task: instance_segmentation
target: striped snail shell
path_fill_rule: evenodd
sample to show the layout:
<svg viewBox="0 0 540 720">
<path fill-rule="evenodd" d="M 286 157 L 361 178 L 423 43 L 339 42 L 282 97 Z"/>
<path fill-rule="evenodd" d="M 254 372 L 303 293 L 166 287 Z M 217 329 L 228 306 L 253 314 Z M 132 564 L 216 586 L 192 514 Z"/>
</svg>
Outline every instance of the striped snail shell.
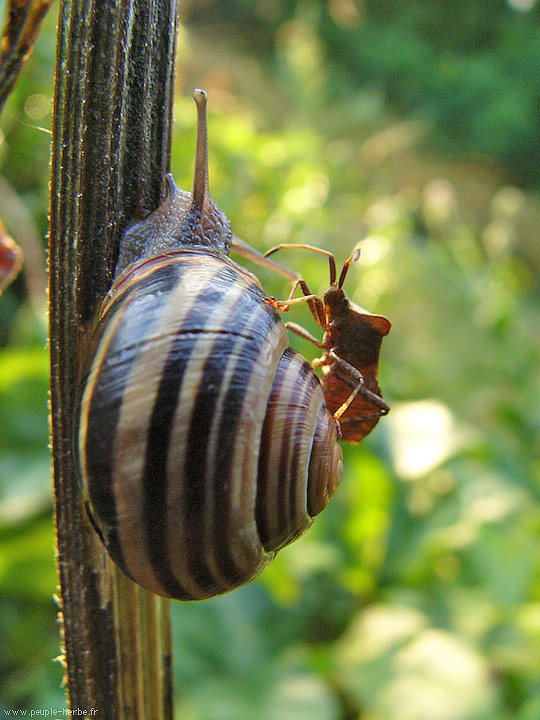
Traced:
<svg viewBox="0 0 540 720">
<path fill-rule="evenodd" d="M 267 302 L 257 278 L 227 257 L 231 236 L 229 222 L 208 196 L 205 107 L 206 93 L 195 91 L 199 122 L 193 194 L 178 190 L 169 175 L 168 197 L 153 214 L 127 231 L 119 262 L 119 272 L 104 302 L 81 376 L 76 444 L 83 487 L 93 519 L 111 557 L 131 579 L 156 594 L 181 600 L 203 599 L 229 591 L 253 579 L 272 559 L 277 551 L 302 534 L 328 503 L 341 478 L 342 456 L 337 440 L 338 427 L 326 407 L 320 383 L 308 363 L 288 345 L 288 335 L 277 311 Z"/>
</svg>

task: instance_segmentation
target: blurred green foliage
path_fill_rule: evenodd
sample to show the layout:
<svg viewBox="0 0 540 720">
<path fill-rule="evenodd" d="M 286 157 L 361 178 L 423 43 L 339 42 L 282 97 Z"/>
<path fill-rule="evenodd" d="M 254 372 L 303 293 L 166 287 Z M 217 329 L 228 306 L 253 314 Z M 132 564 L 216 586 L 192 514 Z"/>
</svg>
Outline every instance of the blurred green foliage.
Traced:
<svg viewBox="0 0 540 720">
<path fill-rule="evenodd" d="M 381 385 L 393 409 L 363 444 L 345 449 L 345 477 L 333 503 L 302 539 L 283 552 L 255 583 L 232 594 L 199 604 L 172 604 L 177 717 L 186 720 L 434 720 L 537 720 L 540 715 L 540 343 L 539 228 L 540 224 L 538 121 L 539 8 L 536 3 L 462 0 L 452 3 L 331 0 L 312 3 L 274 0 L 184 3 L 172 167 L 179 186 L 191 186 L 195 124 L 191 87 L 204 86 L 210 94 L 210 182 L 214 197 L 229 216 L 236 233 L 262 250 L 285 240 L 327 247 L 341 264 L 357 244 L 363 249 L 359 263 L 348 272 L 347 291 L 358 304 L 388 316 L 394 325 L 382 348 Z M 63 707 L 58 626 L 56 622 L 54 552 L 47 439 L 47 363 L 43 316 L 35 313 L 46 298 L 32 296 L 28 267 L 0 299 L 0 629 L 0 709 Z M 29 65 L 1 118 L 0 173 L 17 192 L 43 238 L 46 232 L 49 139 L 50 115 L 54 53 L 54 20 L 51 16 Z M 301 271 L 314 291 L 322 293 L 329 283 L 325 258 L 305 251 L 282 251 L 279 261 Z M 287 283 L 265 270 L 255 269 L 269 295 L 286 296 Z M 290 317 L 316 333 L 306 307 L 296 306 Z M 316 355 L 310 345 L 296 338 L 291 340 L 307 358 Z M 8 228 L 29 255 L 16 221 Z"/>
</svg>

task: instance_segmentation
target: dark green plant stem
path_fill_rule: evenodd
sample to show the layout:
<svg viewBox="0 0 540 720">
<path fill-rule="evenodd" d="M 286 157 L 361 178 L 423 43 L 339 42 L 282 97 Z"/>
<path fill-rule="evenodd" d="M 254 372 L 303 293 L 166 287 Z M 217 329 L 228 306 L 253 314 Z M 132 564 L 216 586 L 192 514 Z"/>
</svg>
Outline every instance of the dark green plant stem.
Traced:
<svg viewBox="0 0 540 720">
<path fill-rule="evenodd" d="M 157 720 L 172 718 L 169 629 L 166 602 L 145 592 L 117 574 L 110 564 L 86 517 L 77 478 L 73 448 L 74 411 L 79 361 L 85 354 L 96 311 L 110 285 L 124 229 L 132 218 L 144 216 L 158 205 L 170 154 L 176 27 L 176 0 L 63 0 L 60 9 L 53 129 L 50 223 L 50 294 L 51 414 L 59 571 L 68 697 L 71 709 L 96 710 L 95 718 Z"/>
</svg>

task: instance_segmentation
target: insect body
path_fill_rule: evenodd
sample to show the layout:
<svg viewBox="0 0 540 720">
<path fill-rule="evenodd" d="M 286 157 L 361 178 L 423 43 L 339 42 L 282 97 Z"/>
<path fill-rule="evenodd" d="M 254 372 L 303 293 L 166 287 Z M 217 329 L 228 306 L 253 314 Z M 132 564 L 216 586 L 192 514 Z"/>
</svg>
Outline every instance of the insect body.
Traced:
<svg viewBox="0 0 540 720">
<path fill-rule="evenodd" d="M 229 222 L 208 196 L 206 170 L 205 93 L 195 91 L 199 114 L 199 135 L 193 195 L 178 190 L 169 179 L 169 196 L 155 213 L 129 230 L 119 262 L 120 271 L 104 302 L 82 375 L 77 440 L 80 469 L 85 492 L 109 553 L 131 579 L 157 594 L 183 600 L 201 599 L 223 593 L 251 580 L 271 561 L 278 550 L 302 534 L 328 502 L 341 478 L 342 456 L 337 440 L 337 425 L 326 407 L 320 383 L 308 363 L 288 345 L 287 332 L 276 310 L 269 305 L 256 278 L 227 257 L 231 236 Z"/>
<path fill-rule="evenodd" d="M 358 443 L 375 427 L 381 415 L 387 414 L 390 408 L 382 398 L 378 380 L 378 366 L 382 338 L 390 332 L 391 324 L 386 317 L 370 313 L 351 302 L 346 295 L 343 286 L 350 264 L 360 255 L 356 250 L 345 263 L 337 283 L 334 255 L 321 249 L 303 245 L 284 244 L 278 248 L 307 248 L 328 256 L 330 265 L 330 285 L 322 299 L 312 294 L 304 280 L 297 280 L 287 301 L 271 301 L 272 306 L 286 312 L 293 303 L 307 301 L 313 316 L 318 325 L 325 330 L 322 342 L 316 339 L 302 327 L 294 323 L 287 323 L 288 328 L 323 349 L 323 355 L 311 364 L 315 367 L 321 367 L 323 373 L 321 381 L 327 406 L 340 423 L 343 441 Z M 305 297 L 293 299 L 294 291 L 299 285 Z M 277 248 L 272 248 L 266 255 L 273 253 Z"/>
<path fill-rule="evenodd" d="M 22 251 L 5 231 L 2 223 L 0 221 L 0 294 L 15 278 L 22 267 L 23 259 Z"/>
</svg>

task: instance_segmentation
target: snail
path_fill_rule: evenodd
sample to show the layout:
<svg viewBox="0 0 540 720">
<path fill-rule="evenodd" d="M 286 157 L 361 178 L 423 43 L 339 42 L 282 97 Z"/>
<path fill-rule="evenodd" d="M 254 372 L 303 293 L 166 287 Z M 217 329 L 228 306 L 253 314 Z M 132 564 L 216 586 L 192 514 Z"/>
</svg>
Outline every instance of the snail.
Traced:
<svg viewBox="0 0 540 720">
<path fill-rule="evenodd" d="M 289 347 L 287 331 L 278 311 L 270 306 L 256 277 L 227 257 L 233 238 L 228 219 L 209 197 L 207 163 L 206 92 L 194 91 L 198 117 L 196 158 L 192 194 L 178 189 L 169 174 L 167 195 L 156 211 L 127 230 L 122 242 L 115 279 L 103 302 L 81 374 L 75 443 L 81 480 L 90 514 L 111 558 L 135 582 L 158 595 L 183 600 L 199 600 L 223 593 L 249 582 L 273 559 L 277 551 L 301 535 L 328 503 L 342 476 L 342 453 L 338 441 L 339 428 L 327 408 L 319 380 L 307 361 Z"/>
<path fill-rule="evenodd" d="M 288 248 L 308 249 L 328 256 L 330 268 L 330 285 L 322 299 L 312 293 L 303 278 L 296 281 L 287 300 L 281 302 L 271 298 L 267 301 L 277 309 L 287 312 L 292 304 L 306 301 L 315 320 L 324 331 L 323 340 L 319 341 L 301 326 L 291 322 L 286 324 L 287 328 L 323 349 L 322 357 L 313 361 L 312 366 L 322 368 L 322 385 L 327 406 L 335 419 L 340 422 L 342 441 L 358 444 L 376 425 L 380 417 L 387 414 L 391 407 L 383 400 L 378 382 L 378 367 L 382 338 L 388 334 L 392 325 L 386 317 L 370 313 L 351 302 L 343 290 L 343 286 L 350 264 L 358 259 L 360 251 L 356 250 L 345 262 L 337 283 L 335 258 L 332 253 L 312 246 L 295 244 L 282 244 L 264 253 L 266 258 L 279 249 Z M 292 298 L 297 287 L 301 287 L 304 297 Z"/>
</svg>

